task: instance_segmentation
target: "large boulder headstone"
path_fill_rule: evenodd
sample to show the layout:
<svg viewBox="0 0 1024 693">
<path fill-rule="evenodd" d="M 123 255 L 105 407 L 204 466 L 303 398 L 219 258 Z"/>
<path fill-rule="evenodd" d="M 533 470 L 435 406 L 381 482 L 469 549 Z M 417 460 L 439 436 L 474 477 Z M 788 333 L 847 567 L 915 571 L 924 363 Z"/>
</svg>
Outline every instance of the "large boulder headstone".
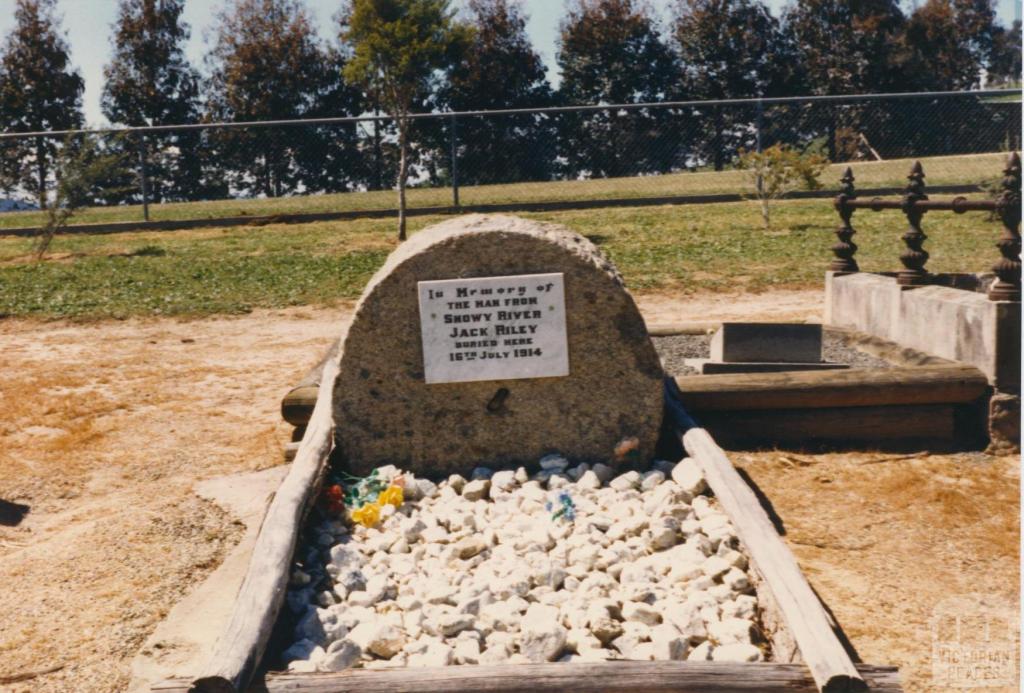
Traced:
<svg viewBox="0 0 1024 693">
<path fill-rule="evenodd" d="M 637 438 L 636 455 L 647 460 L 654 452 L 663 410 L 662 369 L 641 315 L 614 267 L 590 241 L 562 227 L 504 216 L 469 215 L 421 230 L 394 252 L 365 288 L 346 336 L 333 400 L 337 443 L 350 470 L 362 474 L 379 465 L 394 464 L 422 475 L 464 472 L 479 464 L 495 468 L 530 465 L 546 454 L 559 453 L 575 461 L 610 461 L 615 445 L 627 438 Z"/>
</svg>

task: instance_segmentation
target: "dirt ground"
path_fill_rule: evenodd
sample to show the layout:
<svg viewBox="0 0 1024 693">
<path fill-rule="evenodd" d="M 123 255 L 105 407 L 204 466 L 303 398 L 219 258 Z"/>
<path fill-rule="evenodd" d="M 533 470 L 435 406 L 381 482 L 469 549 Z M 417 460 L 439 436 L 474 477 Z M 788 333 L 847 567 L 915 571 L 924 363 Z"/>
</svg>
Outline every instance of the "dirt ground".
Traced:
<svg viewBox="0 0 1024 693">
<path fill-rule="evenodd" d="M 290 429 L 279 417 L 279 399 L 327 347 L 348 307 L 332 309 L 301 308 L 195 321 L 135 320 L 84 325 L 0 320 L 0 648 L 0 691 L 118 691 L 128 683 L 130 660 L 150 632 L 176 601 L 217 565 L 242 532 L 231 516 L 190 493 L 196 480 L 277 465 Z M 929 618 L 936 603 L 948 596 L 978 592 L 1018 603 L 1019 467 L 1016 457 L 993 458 L 978 454 L 891 456 L 873 454 L 815 455 L 768 452 L 732 455 L 771 500 L 804 569 L 866 662 L 900 664 L 909 691 L 931 690 Z M 794 291 L 748 296 L 641 297 L 640 302 L 649 324 L 716 319 L 802 320 L 820 318 L 820 291 Z M 15 525 L 13 504 L 28 506 L 28 513 Z"/>
</svg>

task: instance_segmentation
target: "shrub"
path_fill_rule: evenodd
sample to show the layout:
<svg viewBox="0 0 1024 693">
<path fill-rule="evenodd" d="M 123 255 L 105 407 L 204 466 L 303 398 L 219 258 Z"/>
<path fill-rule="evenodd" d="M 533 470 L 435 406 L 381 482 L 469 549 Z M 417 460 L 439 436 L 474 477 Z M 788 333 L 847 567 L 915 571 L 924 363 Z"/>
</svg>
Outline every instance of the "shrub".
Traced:
<svg viewBox="0 0 1024 693">
<path fill-rule="evenodd" d="M 808 190 L 814 190 L 821 187 L 819 177 L 829 162 L 825 157 L 816 153 L 802 152 L 784 144 L 775 144 L 759 152 L 741 150 L 737 167 L 747 172 L 755 191 L 752 197 L 760 202 L 761 213 L 765 229 L 770 228 L 770 203 L 782 196 L 799 185 Z"/>
</svg>

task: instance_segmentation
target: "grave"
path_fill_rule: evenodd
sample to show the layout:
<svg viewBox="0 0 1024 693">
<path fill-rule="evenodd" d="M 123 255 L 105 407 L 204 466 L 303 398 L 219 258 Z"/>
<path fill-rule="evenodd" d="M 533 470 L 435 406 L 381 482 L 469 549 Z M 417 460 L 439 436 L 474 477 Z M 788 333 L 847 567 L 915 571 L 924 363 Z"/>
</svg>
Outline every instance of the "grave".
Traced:
<svg viewBox="0 0 1024 693">
<path fill-rule="evenodd" d="M 665 378 L 642 318 L 614 268 L 592 244 L 563 228 L 511 218 L 473 216 L 424 229 L 393 253 L 368 285 L 339 347 L 322 365 L 316 399 L 289 472 L 269 505 L 229 622 L 200 675 L 158 683 L 156 691 L 532 691 L 595 690 L 637 693 L 671 690 L 899 691 L 896 668 L 853 663 L 831 620 L 756 497 L 710 436 L 687 416 L 672 380 Z M 662 424 L 688 454 L 677 463 L 654 458 Z"/>
<path fill-rule="evenodd" d="M 858 199 L 852 171 L 848 168 L 842 179 L 843 186 L 834 203 L 842 222 L 835 232 L 838 242 L 831 248 L 835 256 L 826 275 L 825 324 L 853 330 L 978 369 L 987 378 L 990 392 L 987 398 L 988 437 L 992 451 L 1020 450 L 1021 350 L 1021 161 L 1016 151 L 1006 159 L 1000 193 L 996 199 L 971 200 L 961 196 L 948 200 L 928 199 L 924 170 L 919 162 L 912 165 L 905 194 L 901 199 Z M 930 255 L 924 245 L 927 238 L 924 228 L 925 213 L 949 211 L 959 214 L 972 211 L 986 212 L 1000 220 L 1003 229 L 994 243 L 1000 256 L 989 272 L 932 273 L 925 268 Z M 890 272 L 863 272 L 857 263 L 853 213 L 859 210 L 901 210 L 910 226 L 900 238 L 906 246 L 898 258 L 904 269 Z"/>
<path fill-rule="evenodd" d="M 587 239 L 559 227 L 510 217 L 473 215 L 444 222 L 418 233 L 393 253 L 367 286 L 344 341 L 341 368 L 334 395 L 335 432 L 348 465 L 357 474 L 388 463 L 419 472 L 448 473 L 466 469 L 484 458 L 495 468 L 525 465 L 555 451 L 579 461 L 602 461 L 621 439 L 637 438 L 637 456 L 648 460 L 654 452 L 662 417 L 662 370 L 641 316 L 616 270 Z"/>
</svg>

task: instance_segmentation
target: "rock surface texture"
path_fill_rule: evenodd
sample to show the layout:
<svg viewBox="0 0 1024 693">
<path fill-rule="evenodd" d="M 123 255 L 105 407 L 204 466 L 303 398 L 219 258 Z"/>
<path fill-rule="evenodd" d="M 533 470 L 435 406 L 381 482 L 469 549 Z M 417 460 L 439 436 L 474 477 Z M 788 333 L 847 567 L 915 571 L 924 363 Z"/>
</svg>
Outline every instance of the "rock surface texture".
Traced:
<svg viewBox="0 0 1024 693">
<path fill-rule="evenodd" d="M 334 417 L 338 442 L 350 469 L 359 474 L 390 463 L 420 473 L 439 475 L 471 468 L 476 460 L 487 459 L 495 469 L 524 466 L 556 450 L 578 461 L 600 461 L 620 439 L 635 437 L 639 442 L 635 459 L 652 458 L 662 416 L 662 368 L 639 311 L 616 270 L 592 243 L 562 227 L 503 216 L 470 215 L 447 221 L 419 232 L 397 249 L 367 285 L 346 338 L 334 396 Z M 563 273 L 570 375 L 561 377 L 425 384 L 417 288 L 418 281 L 532 274 Z"/>
<path fill-rule="evenodd" d="M 466 498 L 470 484 L 455 476 L 436 485 L 405 473 L 397 477 L 407 490 L 406 502 L 372 529 L 335 519 L 312 526 L 291 579 L 285 616 L 294 625 L 293 639 L 281 658 L 291 671 L 335 671 L 355 667 L 432 666 L 625 659 L 668 660 L 760 661 L 767 658 L 767 645 L 758 641 L 758 604 L 747 572 L 748 565 L 728 518 L 708 495 L 695 463 L 655 463 L 657 473 L 619 475 L 602 484 L 586 463 L 568 467 L 549 458 L 548 467 L 530 477 L 521 469 L 510 475 L 494 476 L 484 497 Z M 377 470 L 381 477 L 394 478 L 401 473 L 393 467 Z"/>
</svg>

